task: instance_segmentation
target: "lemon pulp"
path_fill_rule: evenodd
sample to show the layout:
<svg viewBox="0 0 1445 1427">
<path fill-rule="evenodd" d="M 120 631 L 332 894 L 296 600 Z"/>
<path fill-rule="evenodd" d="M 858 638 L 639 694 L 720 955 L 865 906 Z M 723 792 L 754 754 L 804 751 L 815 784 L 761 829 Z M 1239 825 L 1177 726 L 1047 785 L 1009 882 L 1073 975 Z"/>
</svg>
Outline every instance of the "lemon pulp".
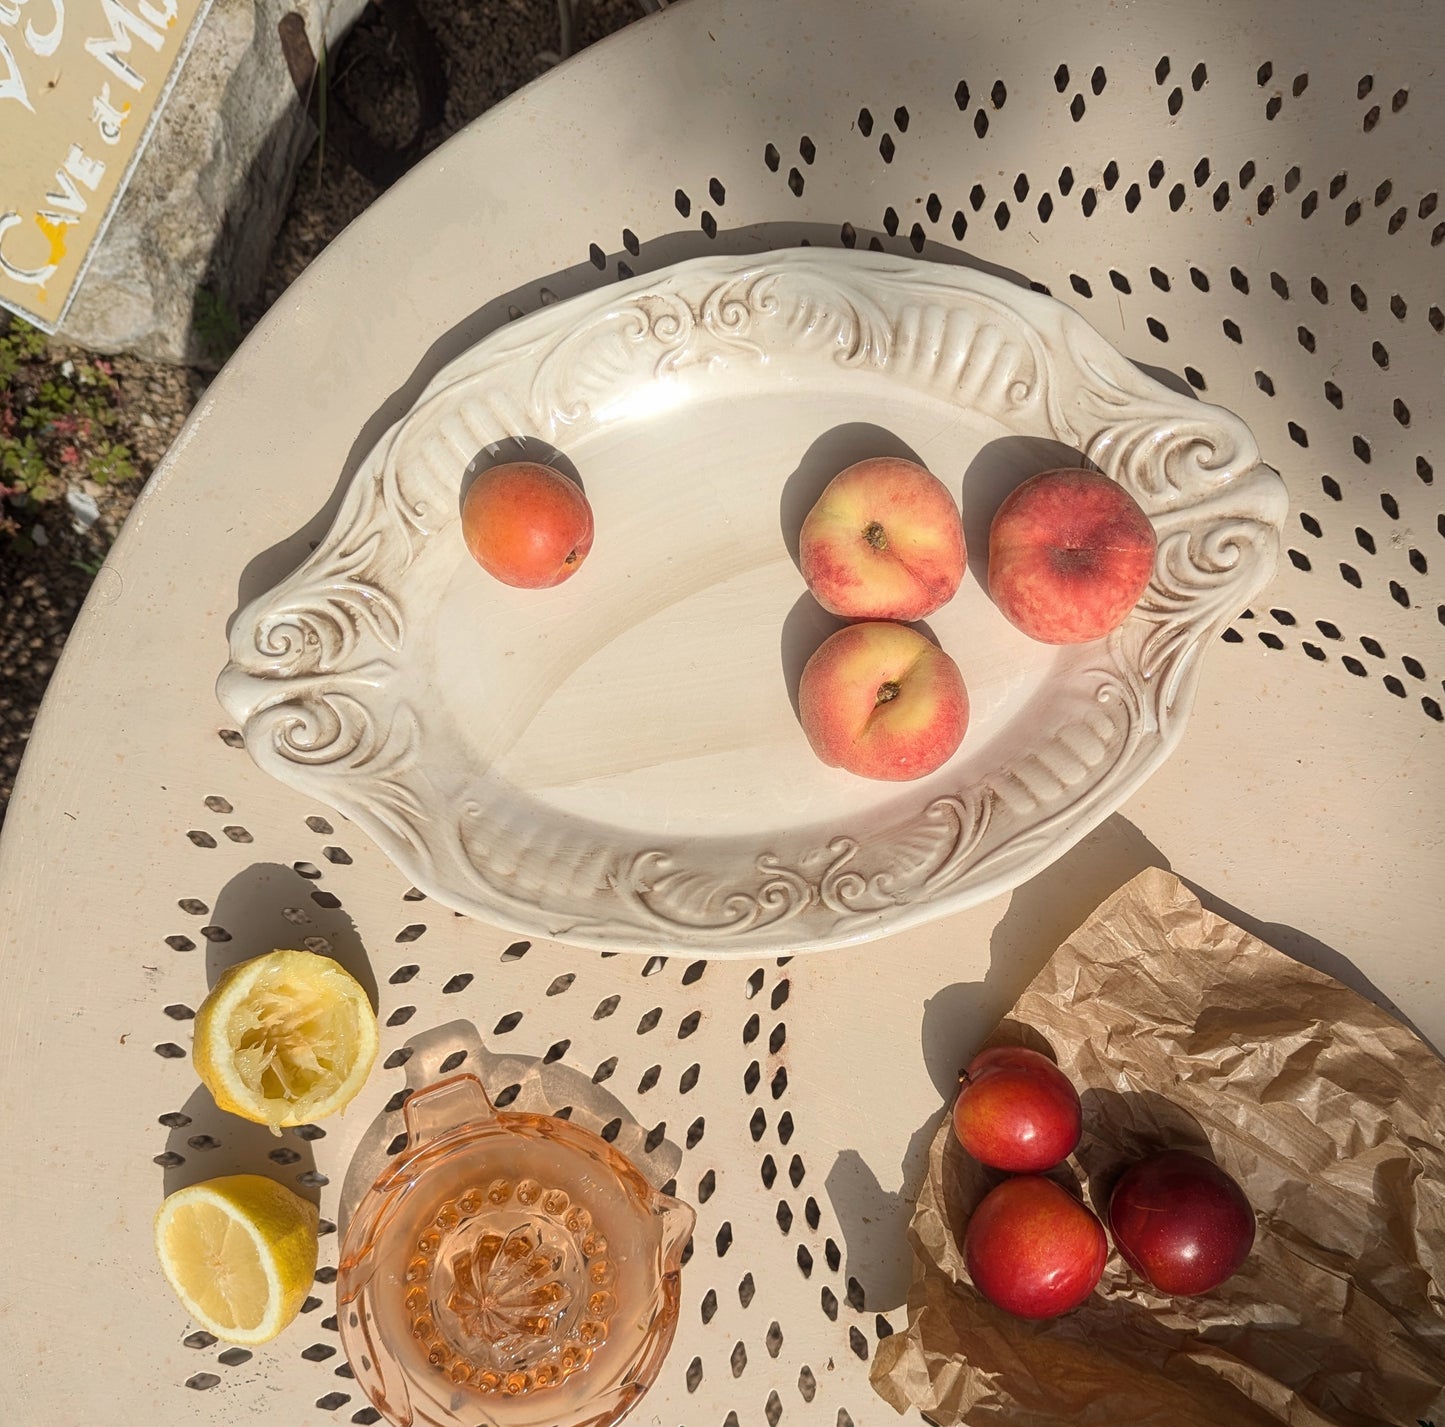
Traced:
<svg viewBox="0 0 1445 1427">
<path fill-rule="evenodd" d="M 362 987 L 334 959 L 304 951 L 278 950 L 233 967 L 221 977 L 196 1014 L 194 1056 L 195 1069 L 221 1108 L 274 1129 L 306 1123 L 340 1111 L 360 1090 L 376 1057 L 378 1038 L 376 1017 Z"/>
</svg>

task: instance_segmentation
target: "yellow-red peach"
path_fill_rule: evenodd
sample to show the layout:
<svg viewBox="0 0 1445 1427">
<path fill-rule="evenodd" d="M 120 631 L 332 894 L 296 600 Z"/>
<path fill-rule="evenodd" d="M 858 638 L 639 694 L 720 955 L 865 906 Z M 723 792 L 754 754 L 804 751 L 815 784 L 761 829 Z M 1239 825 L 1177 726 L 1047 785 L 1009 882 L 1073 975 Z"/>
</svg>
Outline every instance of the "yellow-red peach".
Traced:
<svg viewBox="0 0 1445 1427">
<path fill-rule="evenodd" d="M 591 507 L 580 487 L 554 468 L 533 462 L 513 462 L 493 467 L 479 474 L 464 496 L 460 526 L 468 550 L 483 568 L 503 583 L 522 588 L 547 588 L 562 583 L 581 567 L 593 543 L 594 525 Z"/>
<path fill-rule="evenodd" d="M 1151 522 L 1129 492 L 1105 475 L 1082 469 L 1058 469 L 1037 474 L 1012 491 L 997 511 L 989 531 L 988 592 L 1004 615 L 1028 636 L 1048 644 L 1076 644 L 1100 638 L 1122 624 L 1137 603 L 1152 575 L 1157 541 Z"/>
<path fill-rule="evenodd" d="M 953 1109 L 953 1125 L 961 1146 L 984 1165 L 1013 1172 L 1036 1173 L 1054 1167 L 1074 1151 L 1081 1137 L 1082 1119 L 1080 1099 L 1071 1082 L 1051 1059 L 1034 1050 L 1020 1046 L 988 1048 L 973 1058 L 961 1077 L 961 1088 Z"/>
<path fill-rule="evenodd" d="M 815 753 L 825 763 L 868 778 L 897 781 L 917 779 L 942 766 L 960 746 L 969 720 L 969 699 L 958 667 L 944 651 L 919 632 L 900 623 L 873 621 L 847 626 L 833 634 L 814 652 L 803 670 L 799 690 L 799 713 L 803 729 Z"/>
<path fill-rule="evenodd" d="M 1004 1180 L 986 1195 L 968 1221 L 964 1241 L 965 1264 L 976 1288 L 992 1303 L 1019 1318 L 1049 1319 L 1079 1306 L 1096 1287 L 1108 1257 L 1108 1239 L 1098 1218 L 1056 1182 L 1038 1175 L 1019 1175 Z"/>
<path fill-rule="evenodd" d="M 864 460 L 844 470 L 829 483 L 805 519 L 800 532 L 799 564 L 807 586 L 828 611 L 847 618 L 917 620 L 935 611 L 956 594 L 965 570 L 965 543 L 958 509 L 946 486 L 922 466 L 903 458 L 883 457 Z"/>
</svg>

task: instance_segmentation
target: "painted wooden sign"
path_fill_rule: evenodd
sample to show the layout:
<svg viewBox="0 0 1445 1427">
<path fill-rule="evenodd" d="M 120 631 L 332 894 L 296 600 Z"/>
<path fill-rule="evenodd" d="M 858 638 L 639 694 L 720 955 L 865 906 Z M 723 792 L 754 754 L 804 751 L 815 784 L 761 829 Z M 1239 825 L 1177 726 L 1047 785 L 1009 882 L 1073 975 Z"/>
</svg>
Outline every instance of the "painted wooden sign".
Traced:
<svg viewBox="0 0 1445 1427">
<path fill-rule="evenodd" d="M 211 0 L 0 0 L 0 304 L 50 332 L 59 324 Z"/>
</svg>

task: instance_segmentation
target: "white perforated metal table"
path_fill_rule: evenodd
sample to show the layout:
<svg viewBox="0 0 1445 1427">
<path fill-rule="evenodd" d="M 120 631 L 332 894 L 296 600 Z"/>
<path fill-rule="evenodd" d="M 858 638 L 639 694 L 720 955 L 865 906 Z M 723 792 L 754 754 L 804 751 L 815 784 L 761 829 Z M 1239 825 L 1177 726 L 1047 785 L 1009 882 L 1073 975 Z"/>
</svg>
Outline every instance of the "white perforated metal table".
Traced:
<svg viewBox="0 0 1445 1427">
<path fill-rule="evenodd" d="M 1438 1046 L 1445 1043 L 1445 985 L 1439 973 L 1442 757 L 1442 375 L 1445 371 L 1445 209 L 1441 209 L 1444 38 L 1432 0 L 1356 8 L 1184 1 L 1061 10 L 1046 0 L 994 4 L 688 0 L 567 63 L 471 126 L 390 191 L 289 289 L 205 396 L 102 569 L 47 696 L 0 841 L 0 1068 L 7 1150 L 0 1172 L 0 1417 L 17 1423 L 373 1422 L 339 1350 L 326 1266 L 299 1322 L 265 1350 L 228 1350 L 193 1331 L 153 1264 L 150 1219 L 164 1192 L 189 1181 L 256 1166 L 319 1188 L 323 1216 L 334 1222 L 354 1148 L 380 1115 L 399 1130 L 400 1046 L 422 1026 L 471 1021 L 525 1097 L 538 1093 L 535 1061 L 598 1083 L 678 1150 L 677 1187 L 700 1211 L 676 1344 L 639 1423 L 867 1423 L 891 1417 L 866 1383 L 876 1341 L 903 1321 L 908 1198 L 957 1067 L 1065 934 L 1140 866 L 1168 864 L 1234 920 L 1394 1006 Z M 212 698 L 229 616 L 293 565 L 324 528 L 350 472 L 440 365 L 519 311 L 707 251 L 753 252 L 807 241 L 986 264 L 1070 302 L 1125 354 L 1244 416 L 1291 493 L 1278 579 L 1210 652 L 1184 744 L 1142 792 L 1052 869 L 1005 898 L 879 943 L 777 963 L 599 957 L 464 920 L 422 899 L 358 831 L 254 768 Z M 189 1021 L 218 965 L 298 940 L 371 965 L 384 1029 L 382 1065 L 347 1116 L 277 1143 L 218 1116 L 188 1064 Z"/>
</svg>

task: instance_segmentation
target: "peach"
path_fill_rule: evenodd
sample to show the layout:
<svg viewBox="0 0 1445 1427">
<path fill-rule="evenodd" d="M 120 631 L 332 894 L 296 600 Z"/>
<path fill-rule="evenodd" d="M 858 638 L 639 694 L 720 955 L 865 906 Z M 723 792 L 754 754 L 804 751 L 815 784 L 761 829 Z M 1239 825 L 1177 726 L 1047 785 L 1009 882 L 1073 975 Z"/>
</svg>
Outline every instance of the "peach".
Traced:
<svg viewBox="0 0 1445 1427">
<path fill-rule="evenodd" d="M 1122 624 L 1137 603 L 1152 574 L 1157 541 L 1149 519 L 1127 490 L 1105 475 L 1082 469 L 1059 469 L 1036 474 L 1014 490 L 997 510 L 989 531 L 988 592 L 1004 615 L 1029 637 L 1050 644 L 1075 644 L 1100 638 Z"/>
<path fill-rule="evenodd" d="M 1004 1180 L 985 1196 L 968 1221 L 964 1239 L 965 1264 L 977 1290 L 998 1307 L 1020 1318 L 1047 1319 L 1072 1310 L 1089 1297 L 1100 1279 L 1108 1257 L 1108 1239 L 1097 1216 L 1054 1181 L 1037 1175 L 1019 1175 Z"/>
<path fill-rule="evenodd" d="M 890 622 L 863 622 L 838 630 L 815 651 L 803 670 L 799 690 L 799 718 L 813 750 L 823 762 L 872 779 L 903 781 L 919 778 L 942 766 L 960 746 L 969 720 L 969 700 L 956 663 L 926 636 L 902 624 Z"/>
<path fill-rule="evenodd" d="M 1035 1173 L 1054 1167 L 1074 1151 L 1081 1137 L 1082 1117 L 1080 1098 L 1069 1080 L 1051 1059 L 1032 1049 L 1018 1046 L 989 1048 L 975 1057 L 961 1076 L 961 1088 L 953 1109 L 953 1128 L 962 1147 L 983 1165 L 1014 1172 Z"/>
<path fill-rule="evenodd" d="M 594 543 L 593 510 L 578 485 L 550 466 L 524 461 L 498 465 L 480 473 L 465 495 L 461 516 L 461 533 L 472 556 L 493 576 L 504 583 L 521 588 L 543 588 L 558 585 L 576 572 Z"/>
<path fill-rule="evenodd" d="M 832 479 L 802 524 L 800 538 L 800 566 L 805 581 L 819 603 L 830 612 L 848 618 L 916 620 L 938 609 L 956 593 L 965 570 L 965 543 L 958 509 L 944 484 L 920 465 L 902 458 L 882 457 L 860 461 Z"/>
<path fill-rule="evenodd" d="M 1129 1167 L 1113 1187 L 1107 1213 L 1115 1244 L 1130 1267 L 1160 1291 L 1172 1295 L 1194 1295 L 1215 1290 L 1242 1266 L 1256 1238 L 1254 1212 L 1239 1183 L 1211 1160 L 1184 1150 L 1167 1150 Z"/>
</svg>

